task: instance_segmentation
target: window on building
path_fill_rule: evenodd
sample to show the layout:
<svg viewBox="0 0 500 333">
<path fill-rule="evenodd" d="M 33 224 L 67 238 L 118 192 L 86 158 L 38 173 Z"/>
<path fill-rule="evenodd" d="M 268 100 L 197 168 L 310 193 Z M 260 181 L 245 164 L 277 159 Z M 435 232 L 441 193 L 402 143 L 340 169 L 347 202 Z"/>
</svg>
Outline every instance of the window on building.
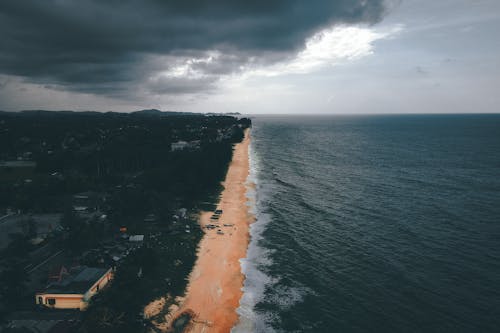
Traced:
<svg viewBox="0 0 500 333">
<path fill-rule="evenodd" d="M 40 295 L 38 298 L 38 304 L 43 304 L 43 299 Z"/>
<path fill-rule="evenodd" d="M 48 298 L 47 301 L 48 304 L 53 306 L 54 305 L 56 304 L 56 299 L 52 298 Z"/>
</svg>

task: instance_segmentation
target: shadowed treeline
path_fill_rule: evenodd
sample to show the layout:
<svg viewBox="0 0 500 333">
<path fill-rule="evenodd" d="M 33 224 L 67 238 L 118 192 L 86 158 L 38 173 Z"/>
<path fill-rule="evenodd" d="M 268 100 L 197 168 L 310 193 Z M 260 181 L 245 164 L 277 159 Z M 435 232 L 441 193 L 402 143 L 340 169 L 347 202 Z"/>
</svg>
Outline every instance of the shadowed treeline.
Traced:
<svg viewBox="0 0 500 333">
<path fill-rule="evenodd" d="M 144 306 L 152 300 L 167 293 L 173 298 L 184 293 L 187 277 L 194 263 L 197 245 L 202 233 L 196 222 L 196 212 L 203 208 L 210 209 L 221 190 L 221 183 L 231 160 L 233 144 L 240 141 L 251 121 L 228 116 L 162 113 L 149 111 L 129 114 L 85 112 L 55 112 L 35 111 L 16 113 L 0 113 L 0 210 L 13 212 L 20 217 L 51 213 L 61 215 L 60 225 L 38 245 L 33 245 L 32 239 L 36 233 L 36 223 L 27 223 L 23 231 L 12 236 L 12 241 L 0 253 L 0 281 L 6 288 L 1 288 L 2 303 L 11 304 L 10 308 L 0 307 L 4 314 L 21 309 L 34 309 L 33 299 L 34 289 L 26 288 L 27 284 L 43 288 L 45 282 L 31 277 L 27 270 L 35 252 L 41 248 L 63 251 L 69 264 L 102 265 L 108 267 L 115 263 L 102 259 L 104 248 L 110 244 L 120 244 L 120 228 L 126 227 L 127 233 L 147 235 L 144 244 L 132 251 L 116 265 L 115 279 L 109 287 L 93 299 L 89 309 L 84 313 L 79 330 L 83 332 L 141 332 L 147 323 L 140 315 Z M 175 216 L 182 207 L 189 213 L 181 219 Z M 85 198 L 85 212 L 79 212 L 81 202 Z"/>
</svg>

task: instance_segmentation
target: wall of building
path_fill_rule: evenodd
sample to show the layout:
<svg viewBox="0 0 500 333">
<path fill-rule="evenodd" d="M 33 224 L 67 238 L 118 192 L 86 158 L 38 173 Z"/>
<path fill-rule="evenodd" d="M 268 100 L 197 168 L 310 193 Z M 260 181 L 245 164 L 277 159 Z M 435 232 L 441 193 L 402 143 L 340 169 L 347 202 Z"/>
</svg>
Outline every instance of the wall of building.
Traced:
<svg viewBox="0 0 500 333">
<path fill-rule="evenodd" d="M 79 294 L 37 294 L 35 299 L 36 303 L 42 305 L 46 307 L 57 309 L 83 309 L 84 307 L 83 295 Z M 54 304 L 51 304 L 52 300 L 54 300 Z"/>
<path fill-rule="evenodd" d="M 104 288 L 109 282 L 113 277 L 113 271 L 114 270 L 110 269 L 84 294 L 84 301 L 87 301 Z"/>
</svg>

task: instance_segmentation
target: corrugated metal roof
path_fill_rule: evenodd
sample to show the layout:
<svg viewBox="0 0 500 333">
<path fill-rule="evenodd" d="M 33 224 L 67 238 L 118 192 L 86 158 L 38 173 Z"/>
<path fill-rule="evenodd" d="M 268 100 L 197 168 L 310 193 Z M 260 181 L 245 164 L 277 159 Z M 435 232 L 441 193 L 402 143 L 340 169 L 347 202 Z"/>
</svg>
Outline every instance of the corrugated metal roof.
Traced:
<svg viewBox="0 0 500 333">
<path fill-rule="evenodd" d="M 133 241 L 137 242 L 145 240 L 144 239 L 144 235 L 133 235 L 129 237 L 129 241 Z"/>
<path fill-rule="evenodd" d="M 65 277 L 62 281 L 50 284 L 45 291 L 46 293 L 63 294 L 82 294 L 89 290 L 95 282 L 96 282 L 110 269 L 102 268 L 88 267 L 84 266 L 80 268 L 71 272 L 69 276 Z"/>
<path fill-rule="evenodd" d="M 76 282 L 80 282 L 87 281 L 95 282 L 96 281 L 106 273 L 108 269 L 102 268 L 95 268 L 87 267 L 72 279 Z"/>
</svg>

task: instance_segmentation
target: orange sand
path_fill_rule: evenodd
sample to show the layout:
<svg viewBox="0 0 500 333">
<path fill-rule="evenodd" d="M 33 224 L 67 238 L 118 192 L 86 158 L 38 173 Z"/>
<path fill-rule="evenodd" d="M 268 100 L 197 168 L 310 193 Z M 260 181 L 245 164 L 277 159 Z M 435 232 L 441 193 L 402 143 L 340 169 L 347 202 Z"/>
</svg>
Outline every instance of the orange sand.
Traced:
<svg viewBox="0 0 500 333">
<path fill-rule="evenodd" d="M 242 289 L 244 278 L 240 266 L 239 259 L 245 257 L 249 239 L 249 233 L 248 228 L 253 219 L 248 210 L 245 185 L 249 172 L 248 148 L 250 141 L 249 131 L 247 130 L 244 140 L 235 146 L 232 161 L 229 167 L 224 184 L 224 189 L 222 193 L 218 208 L 223 210 L 219 223 L 219 228 L 209 230 L 204 228 L 205 234 L 200 243 L 197 262 L 191 274 L 186 295 L 178 310 L 174 313 L 169 315 L 168 319 L 176 318 L 182 313 L 188 311 L 194 313 L 196 317 L 192 321 L 188 332 L 229 332 L 238 320 L 237 310 L 242 293 Z M 200 223 L 202 227 L 213 222 L 210 221 L 211 212 L 203 212 L 200 217 Z M 223 231 L 224 235 L 217 234 L 218 229 Z M 223 226 L 225 224 L 235 224 L 229 227 Z"/>
</svg>

